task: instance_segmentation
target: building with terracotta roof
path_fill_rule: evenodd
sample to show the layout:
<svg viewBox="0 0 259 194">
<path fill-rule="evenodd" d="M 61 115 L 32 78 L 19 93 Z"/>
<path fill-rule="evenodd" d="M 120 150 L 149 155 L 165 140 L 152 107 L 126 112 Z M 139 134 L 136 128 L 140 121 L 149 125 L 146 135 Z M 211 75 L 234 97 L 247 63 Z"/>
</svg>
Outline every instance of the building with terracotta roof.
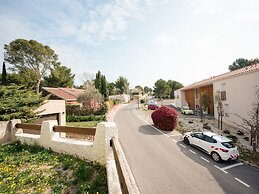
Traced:
<svg viewBox="0 0 259 194">
<path fill-rule="evenodd" d="M 216 76 L 200 81 L 184 87 L 176 91 L 175 90 L 176 101 L 176 105 L 180 107 L 187 105 L 193 110 L 200 109 L 204 103 L 205 97 L 208 105 L 206 111 L 206 112 L 210 114 L 214 114 L 216 119 L 218 115 L 217 109 L 217 105 L 215 101 L 215 95 L 218 90 L 220 93 L 223 104 L 224 114 L 225 120 L 227 124 L 239 123 L 242 121 L 233 114 L 237 114 L 247 119 L 247 115 L 251 109 L 251 105 L 255 99 L 255 88 L 257 85 L 259 89 L 259 64 L 252 64 L 252 65 L 236 70 L 232 71 Z"/>
<path fill-rule="evenodd" d="M 60 100 L 65 100 L 66 104 L 78 104 L 77 99 L 78 96 L 84 92 L 85 91 L 81 89 L 71 88 L 59 88 L 43 87 L 43 95 L 46 95 L 51 94 L 50 99 L 55 100 L 62 99 Z"/>
</svg>

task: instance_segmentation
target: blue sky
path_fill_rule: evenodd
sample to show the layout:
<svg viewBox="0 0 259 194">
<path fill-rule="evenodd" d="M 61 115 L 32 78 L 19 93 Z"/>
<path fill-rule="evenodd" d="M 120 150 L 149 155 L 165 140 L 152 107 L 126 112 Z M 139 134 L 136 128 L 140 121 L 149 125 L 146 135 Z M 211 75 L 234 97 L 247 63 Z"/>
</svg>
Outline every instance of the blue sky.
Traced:
<svg viewBox="0 0 259 194">
<path fill-rule="evenodd" d="M 111 0 L 107 1 L 99 0 L 55 0 L 0 0 L 0 47 L 1 57 L 3 61 L 3 46 L 16 38 L 34 39 L 51 47 L 57 53 L 62 64 L 71 68 L 76 75 L 76 84 L 81 84 L 89 75 L 94 74 L 99 70 L 106 75 L 107 81 L 115 81 L 120 75 L 124 76 L 129 80 L 131 87 L 138 85 L 153 87 L 155 81 L 161 78 L 166 80 L 170 79 L 175 80 L 187 85 L 228 71 L 228 66 L 236 59 L 241 57 L 250 59 L 259 57 L 259 0 Z"/>
</svg>

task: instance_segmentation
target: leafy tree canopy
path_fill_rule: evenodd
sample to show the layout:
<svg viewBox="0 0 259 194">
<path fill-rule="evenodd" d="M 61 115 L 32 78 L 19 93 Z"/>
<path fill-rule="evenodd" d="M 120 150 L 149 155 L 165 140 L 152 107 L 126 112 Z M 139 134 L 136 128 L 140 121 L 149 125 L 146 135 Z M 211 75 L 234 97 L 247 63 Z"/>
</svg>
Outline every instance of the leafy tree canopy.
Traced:
<svg viewBox="0 0 259 194">
<path fill-rule="evenodd" d="M 125 77 L 121 76 L 116 80 L 115 84 L 116 86 L 116 87 L 119 91 L 120 94 L 127 94 L 129 90 L 129 83 L 127 79 Z"/>
<path fill-rule="evenodd" d="M 107 84 L 107 88 L 108 88 L 109 95 L 115 95 L 116 93 L 116 88 L 115 83 L 111 82 Z"/>
<path fill-rule="evenodd" d="M 39 94 L 35 94 L 35 92 L 31 90 L 25 89 L 26 88 L 22 86 L 18 86 L 12 85 L 14 86 L 1 86 L 0 89 L 0 120 L 3 121 L 7 121 L 13 119 L 21 119 L 25 121 L 29 122 L 36 118 L 37 112 L 34 111 L 43 104 L 43 102 L 49 97 L 43 97 Z"/>
<path fill-rule="evenodd" d="M 174 98 L 174 91 L 183 87 L 183 83 L 182 85 L 181 83 L 174 80 L 168 80 L 167 82 L 171 89 L 170 96 L 172 98 Z"/>
<path fill-rule="evenodd" d="M 168 96 L 171 92 L 172 90 L 166 81 L 162 79 L 160 79 L 155 82 L 154 90 L 154 94 L 155 96 L 159 96 L 161 98 L 165 96 Z"/>
<path fill-rule="evenodd" d="M 47 71 L 51 69 L 57 63 L 58 57 L 55 53 L 49 46 L 41 44 L 35 40 L 16 39 L 8 44 L 9 45 L 4 44 L 4 57 L 5 61 L 13 65 L 11 69 L 15 72 L 26 77 L 30 77 L 34 81 L 35 79 L 34 85 L 38 94 L 39 90 L 41 79 L 46 75 Z"/>
<path fill-rule="evenodd" d="M 74 79 L 75 75 L 73 73 L 72 75 L 71 69 L 65 66 L 63 66 L 59 63 L 58 63 L 56 64 L 55 64 L 53 69 L 51 69 L 51 72 L 49 76 L 45 76 L 44 79 L 43 84 L 44 86 L 53 87 L 73 87 L 74 83 Z"/>
<path fill-rule="evenodd" d="M 231 71 L 235 70 L 248 66 L 252 64 L 259 63 L 259 59 L 258 58 L 249 60 L 248 59 L 240 58 L 238 59 L 237 59 L 231 64 L 233 65 L 229 65 L 229 70 Z"/>
<path fill-rule="evenodd" d="M 152 92 L 153 91 L 152 88 L 150 88 L 146 86 L 144 88 L 144 93 L 146 93 L 147 94 Z"/>
</svg>

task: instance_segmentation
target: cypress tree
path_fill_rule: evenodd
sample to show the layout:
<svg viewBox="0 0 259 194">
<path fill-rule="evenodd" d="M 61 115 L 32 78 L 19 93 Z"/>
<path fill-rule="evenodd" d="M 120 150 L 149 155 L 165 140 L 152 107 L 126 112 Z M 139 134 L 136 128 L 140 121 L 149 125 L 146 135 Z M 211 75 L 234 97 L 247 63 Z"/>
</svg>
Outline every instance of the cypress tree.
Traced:
<svg viewBox="0 0 259 194">
<path fill-rule="evenodd" d="M 6 78 L 7 74 L 6 69 L 5 62 L 3 62 L 2 75 L 2 85 L 6 85 L 7 83 L 7 79 Z"/>
<path fill-rule="evenodd" d="M 106 101 L 108 98 L 108 92 L 107 83 L 106 79 L 104 75 L 102 75 L 101 78 L 101 93 L 103 96 Z"/>
</svg>

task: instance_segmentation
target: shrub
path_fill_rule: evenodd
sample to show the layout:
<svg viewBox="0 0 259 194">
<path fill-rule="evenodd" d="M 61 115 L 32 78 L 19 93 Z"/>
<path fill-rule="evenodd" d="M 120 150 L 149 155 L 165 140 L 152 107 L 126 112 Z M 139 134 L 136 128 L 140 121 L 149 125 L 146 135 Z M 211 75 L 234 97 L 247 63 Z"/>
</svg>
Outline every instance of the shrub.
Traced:
<svg viewBox="0 0 259 194">
<path fill-rule="evenodd" d="M 245 135 L 244 134 L 242 131 L 238 130 L 237 135 L 241 136 Z"/>
<path fill-rule="evenodd" d="M 230 131 L 226 129 L 227 130 L 223 130 L 223 133 L 228 134 L 230 134 Z"/>
<path fill-rule="evenodd" d="M 244 140 L 249 141 L 249 137 L 244 137 Z"/>
<path fill-rule="evenodd" d="M 204 129 L 211 130 L 211 127 L 206 123 L 204 123 L 203 126 Z"/>
<path fill-rule="evenodd" d="M 142 98 L 140 101 L 141 104 L 145 102 L 144 98 L 143 100 Z"/>
<path fill-rule="evenodd" d="M 92 115 L 84 116 L 78 115 L 80 116 L 74 115 L 67 115 L 66 117 L 66 121 L 69 122 L 79 122 L 94 121 L 105 121 L 105 115 Z"/>
<path fill-rule="evenodd" d="M 178 114 L 174 109 L 167 106 L 162 106 L 153 112 L 151 116 L 152 119 L 154 124 L 160 129 L 167 131 L 171 131 L 175 129 L 177 125 L 178 119 Z"/>
<path fill-rule="evenodd" d="M 233 142 L 236 143 L 238 138 L 236 136 L 232 135 L 228 135 L 227 137 L 231 139 L 232 139 Z"/>
</svg>

